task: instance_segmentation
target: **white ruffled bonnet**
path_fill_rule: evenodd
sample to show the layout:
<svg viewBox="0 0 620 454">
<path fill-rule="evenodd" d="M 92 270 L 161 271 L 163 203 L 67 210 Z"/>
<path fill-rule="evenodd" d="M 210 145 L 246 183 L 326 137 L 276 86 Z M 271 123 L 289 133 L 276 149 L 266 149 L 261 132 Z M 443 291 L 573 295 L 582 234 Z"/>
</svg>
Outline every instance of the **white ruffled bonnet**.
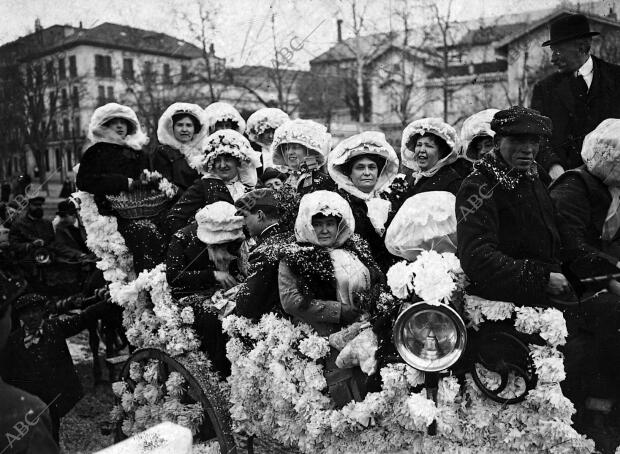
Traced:
<svg viewBox="0 0 620 454">
<path fill-rule="evenodd" d="M 208 128 L 210 131 L 217 121 L 233 120 L 237 123 L 236 131 L 242 134 L 245 131 L 246 125 L 245 121 L 237 110 L 230 104 L 223 102 L 214 102 L 206 107 L 204 110 L 204 114 L 206 119 Z"/>
<path fill-rule="evenodd" d="M 273 142 L 271 148 L 273 155 L 273 161 L 275 165 L 287 167 L 283 155 L 284 150 L 282 145 L 289 143 L 296 143 L 304 146 L 308 149 L 309 153 L 315 156 L 320 166 L 324 165 L 326 157 L 329 152 L 331 143 L 331 136 L 327 131 L 325 126 L 311 120 L 294 119 L 284 123 L 275 130 Z"/>
<path fill-rule="evenodd" d="M 387 230 L 385 240 L 385 245 L 391 254 L 404 258 L 409 261 L 413 261 L 422 250 L 435 250 L 439 252 L 456 252 L 456 198 L 453 194 L 443 191 L 431 191 L 417 194 L 406 200 L 395 216 Z"/>
<path fill-rule="evenodd" d="M 609 118 L 600 123 L 597 127 L 585 137 L 582 147 L 581 156 L 589 172 L 603 181 L 604 185 L 620 187 L 620 119 Z"/>
<path fill-rule="evenodd" d="M 188 163 L 193 163 L 196 156 L 202 155 L 201 142 L 208 133 L 208 128 L 205 126 L 206 122 L 204 112 L 202 108 L 196 104 L 184 103 L 174 103 L 168 107 L 159 119 L 157 133 L 157 137 L 160 144 L 167 145 L 180 151 L 185 157 Z M 174 135 L 173 128 L 173 117 L 180 114 L 185 114 L 193 117 L 198 121 L 201 126 L 200 131 L 196 131 L 191 141 L 184 143 L 180 142 Z"/>
<path fill-rule="evenodd" d="M 108 103 L 96 109 L 93 114 L 90 121 L 87 134 L 88 146 L 101 142 L 110 142 L 129 147 L 136 150 L 139 150 L 148 143 L 149 139 L 142 129 L 135 112 L 130 107 L 116 103 Z M 125 139 L 121 139 L 117 134 L 104 125 L 113 118 L 120 118 L 129 122 L 133 131 L 129 131 Z"/>
<path fill-rule="evenodd" d="M 467 118 L 462 125 L 460 137 L 461 147 L 460 155 L 472 161 L 476 160 L 471 157 L 472 150 L 469 150 L 471 144 L 474 139 L 480 136 L 485 136 L 494 137 L 495 133 L 491 128 L 490 124 L 493 117 L 500 110 L 496 109 L 487 109 L 474 114 Z"/>
<path fill-rule="evenodd" d="M 455 129 L 440 118 L 430 117 L 413 121 L 404 129 L 401 142 L 401 159 L 404 166 L 414 170 L 419 170 L 415 161 L 414 156 L 415 150 L 408 149 L 407 145 L 411 138 L 416 135 L 422 136 L 429 133 L 433 134 L 443 139 L 453 152 L 457 149 L 457 134 Z"/>
<path fill-rule="evenodd" d="M 289 115 L 280 109 L 276 108 L 261 108 L 248 117 L 246 128 L 246 132 L 250 140 L 257 142 L 260 135 L 264 133 L 268 129 L 276 129 L 284 123 L 290 120 Z"/>
<path fill-rule="evenodd" d="M 197 222 L 197 236 L 199 240 L 208 245 L 216 245 L 238 240 L 242 240 L 246 237 L 243 232 L 244 220 L 243 216 L 238 216 L 236 206 L 224 201 L 218 201 L 203 208 L 196 213 L 195 218 Z"/>
<path fill-rule="evenodd" d="M 373 197 L 373 195 L 387 188 L 398 174 L 399 162 L 396 152 L 386 140 L 385 136 L 382 132 L 372 131 L 366 131 L 348 138 L 339 143 L 328 155 L 328 163 L 327 167 L 329 175 L 340 188 L 361 199 L 366 200 Z M 349 175 L 343 174 L 343 166 L 352 159 L 361 155 L 373 155 L 378 156 L 384 159 L 385 163 L 378 177 L 373 193 L 365 193 L 354 186 Z"/>
<path fill-rule="evenodd" d="M 320 190 L 304 195 L 301 200 L 298 213 L 295 224 L 295 233 L 297 242 L 309 243 L 319 245 L 318 239 L 315 231 L 312 225 L 312 217 L 318 214 L 322 214 L 326 216 L 337 216 L 341 218 L 338 228 L 338 233 L 336 241 L 332 247 L 339 247 L 347 241 L 355 231 L 355 221 L 350 207 L 348 203 L 343 197 L 333 191 Z"/>
</svg>

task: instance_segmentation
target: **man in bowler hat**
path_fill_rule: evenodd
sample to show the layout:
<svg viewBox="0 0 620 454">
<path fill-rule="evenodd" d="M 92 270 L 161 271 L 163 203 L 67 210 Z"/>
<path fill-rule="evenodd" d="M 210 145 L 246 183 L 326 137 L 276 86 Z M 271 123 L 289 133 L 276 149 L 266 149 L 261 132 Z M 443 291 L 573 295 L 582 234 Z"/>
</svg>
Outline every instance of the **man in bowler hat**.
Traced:
<svg viewBox="0 0 620 454">
<path fill-rule="evenodd" d="M 552 55 L 551 61 L 558 68 L 558 72 L 551 75 L 536 84 L 533 91 L 531 107 L 552 120 L 553 130 L 549 146 L 542 150 L 538 160 L 554 179 L 567 170 L 578 167 L 583 164 L 580 153 L 584 137 L 598 126 L 605 118 L 620 118 L 620 66 L 606 62 L 590 54 L 592 37 L 600 33 L 591 30 L 587 18 L 580 14 L 566 14 L 552 21 L 550 25 L 550 39 L 541 45 L 550 47 Z"/>
</svg>

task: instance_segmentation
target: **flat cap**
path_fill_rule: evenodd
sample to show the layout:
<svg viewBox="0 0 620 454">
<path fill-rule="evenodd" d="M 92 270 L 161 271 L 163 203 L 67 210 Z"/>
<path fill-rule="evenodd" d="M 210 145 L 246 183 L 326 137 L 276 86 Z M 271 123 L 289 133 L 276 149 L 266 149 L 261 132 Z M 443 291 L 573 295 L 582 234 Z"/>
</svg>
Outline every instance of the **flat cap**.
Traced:
<svg viewBox="0 0 620 454">
<path fill-rule="evenodd" d="M 245 194 L 235 202 L 235 205 L 239 211 L 252 211 L 254 208 L 269 207 L 279 208 L 279 204 L 276 199 L 274 190 L 267 188 L 262 188 L 260 189 L 256 189 Z"/>
<path fill-rule="evenodd" d="M 503 136 L 531 134 L 540 136 L 551 137 L 552 129 L 552 123 L 549 117 L 541 115 L 538 111 L 520 106 L 513 106 L 507 109 L 501 110 L 495 114 L 491 122 L 491 129 L 497 134 Z"/>
</svg>

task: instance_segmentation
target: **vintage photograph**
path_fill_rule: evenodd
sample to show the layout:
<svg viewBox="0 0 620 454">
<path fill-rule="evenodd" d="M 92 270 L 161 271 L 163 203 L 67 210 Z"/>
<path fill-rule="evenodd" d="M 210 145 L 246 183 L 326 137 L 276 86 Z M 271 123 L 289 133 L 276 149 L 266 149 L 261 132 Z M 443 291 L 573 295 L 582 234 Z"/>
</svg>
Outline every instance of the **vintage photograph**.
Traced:
<svg viewBox="0 0 620 454">
<path fill-rule="evenodd" d="M 0 454 L 249 454 L 288 453 L 620 454 L 620 0 L 136 0 L 0 0 Z"/>
</svg>

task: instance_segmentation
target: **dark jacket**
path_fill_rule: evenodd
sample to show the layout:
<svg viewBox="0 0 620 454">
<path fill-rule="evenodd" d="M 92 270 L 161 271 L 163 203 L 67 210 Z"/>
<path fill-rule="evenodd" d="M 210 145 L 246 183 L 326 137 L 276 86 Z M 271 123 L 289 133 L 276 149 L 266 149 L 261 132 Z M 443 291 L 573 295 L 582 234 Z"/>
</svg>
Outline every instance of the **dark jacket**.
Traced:
<svg viewBox="0 0 620 454">
<path fill-rule="evenodd" d="M 197 222 L 193 223 L 177 231 L 172 238 L 168 250 L 166 264 L 166 272 L 167 280 L 174 294 L 178 296 L 196 291 L 203 291 L 215 286 L 216 282 L 214 275 L 215 268 L 209 257 L 206 244 L 199 240 L 197 236 Z"/>
<path fill-rule="evenodd" d="M 558 218 L 558 226 L 562 241 L 562 259 L 568 263 L 580 262 L 575 272 L 579 275 L 600 274 L 613 273 L 618 271 L 615 265 L 620 258 L 619 237 L 618 232 L 611 244 L 603 244 L 601 237 L 603 227 L 611 201 L 611 196 L 607 186 L 599 179 L 591 174 L 583 166 L 562 174 L 552 185 L 550 189 L 550 194 L 555 206 Z"/>
<path fill-rule="evenodd" d="M 181 193 L 188 189 L 200 176 L 197 171 L 189 166 L 185 157 L 179 150 L 167 145 L 161 145 L 156 148 L 151 157 L 151 170 L 158 171 L 165 178 L 179 187 Z"/>
<path fill-rule="evenodd" d="M 25 214 L 15 220 L 11 226 L 9 237 L 10 246 L 18 253 L 26 255 L 34 249 L 32 242 L 38 239 L 44 240 L 45 246 L 51 246 L 55 238 L 54 230 L 51 221 L 44 219 L 35 219 Z"/>
<path fill-rule="evenodd" d="M 84 231 L 80 227 L 76 227 L 72 225 L 66 225 L 60 224 L 56 226 L 55 239 L 55 244 L 62 248 L 74 252 L 74 254 L 86 254 L 91 253 L 86 245 L 86 239 Z"/>
<path fill-rule="evenodd" d="M 66 343 L 66 338 L 73 336 L 85 329 L 88 325 L 102 316 L 108 309 L 108 303 L 98 303 L 84 310 L 81 314 L 63 318 L 52 318 L 44 320 L 39 341 L 27 349 L 24 344 L 25 331 L 20 325 L 11 333 L 6 348 L 5 364 L 6 368 L 4 377 L 7 382 L 39 397 L 47 404 L 61 417 L 71 410 L 83 395 L 82 387 Z"/>
<path fill-rule="evenodd" d="M 605 118 L 620 118 L 620 66 L 608 63 L 592 56 L 594 66 L 592 83 L 587 93 L 580 91 L 573 73 L 554 73 L 536 84 L 533 90 L 531 107 L 552 120 L 553 126 L 553 133 L 550 146 L 541 151 L 537 159 L 547 171 L 554 164 L 560 164 L 566 170 L 578 167 L 583 164 L 580 153 L 584 137 L 598 126 Z"/>
<path fill-rule="evenodd" d="M 302 195 L 304 195 L 319 190 L 335 191 L 337 187 L 335 183 L 328 174 L 325 173 L 320 170 L 315 170 L 311 172 L 311 177 L 309 174 L 304 178 L 300 179 L 297 184 L 297 192 Z"/>
<path fill-rule="evenodd" d="M 118 195 L 121 191 L 128 191 L 128 179 L 139 179 L 144 169 L 148 169 L 148 160 L 144 153 L 124 146 L 105 142 L 99 142 L 88 148 L 81 159 L 76 181 L 77 188 L 94 195 L 100 214 L 105 215 L 113 214 L 110 206 L 104 196 L 108 195 Z"/>
<path fill-rule="evenodd" d="M 491 155 L 475 165 L 475 171 L 465 179 L 457 195 L 456 202 L 458 253 L 462 267 L 471 282 L 470 292 L 486 299 L 511 302 L 521 305 L 548 305 L 546 290 L 550 272 L 560 272 L 559 255 L 560 242 L 554 216 L 554 209 L 546 188 L 535 175 L 509 174 L 506 166 Z"/>
<path fill-rule="evenodd" d="M 201 179 L 194 182 L 174 205 L 169 211 L 166 222 L 169 235 L 173 234 L 193 221 L 196 213 L 205 206 L 220 201 L 224 201 L 233 204 L 233 199 L 223 180 L 211 177 L 202 177 Z"/>
<path fill-rule="evenodd" d="M 270 312 L 281 312 L 281 308 L 278 284 L 278 271 L 279 261 L 277 255 L 269 253 L 272 246 L 285 241 L 290 237 L 290 232 L 283 232 L 282 228 L 277 224 L 269 228 L 256 238 L 257 243 L 250 253 L 249 260 L 249 274 L 236 296 L 236 314 L 257 320 L 263 315 Z"/>
<path fill-rule="evenodd" d="M 368 244 L 375 260 L 380 269 L 385 273 L 389 267 L 395 263 L 396 258 L 387 251 L 384 240 L 384 236 L 379 235 L 368 217 L 368 208 L 365 201 L 359 198 L 354 196 L 343 190 L 337 191 L 350 204 L 355 221 L 355 233 L 362 237 Z M 385 226 L 386 230 L 395 214 L 393 210 L 388 216 Z"/>
<path fill-rule="evenodd" d="M 411 197 L 419 193 L 434 191 L 446 191 L 456 195 L 464 178 L 450 165 L 446 165 L 440 169 L 431 177 L 422 177 L 415 185 L 411 179 L 410 185 L 407 191 L 407 198 Z"/>
<path fill-rule="evenodd" d="M 2 412 L 0 412 L 0 430 L 3 435 L 0 441 L 0 452 L 8 454 L 57 454 L 59 449 L 52 435 L 52 426 L 49 413 L 42 401 L 35 396 L 4 382 L 0 378 L 0 402 L 2 402 Z"/>
</svg>

